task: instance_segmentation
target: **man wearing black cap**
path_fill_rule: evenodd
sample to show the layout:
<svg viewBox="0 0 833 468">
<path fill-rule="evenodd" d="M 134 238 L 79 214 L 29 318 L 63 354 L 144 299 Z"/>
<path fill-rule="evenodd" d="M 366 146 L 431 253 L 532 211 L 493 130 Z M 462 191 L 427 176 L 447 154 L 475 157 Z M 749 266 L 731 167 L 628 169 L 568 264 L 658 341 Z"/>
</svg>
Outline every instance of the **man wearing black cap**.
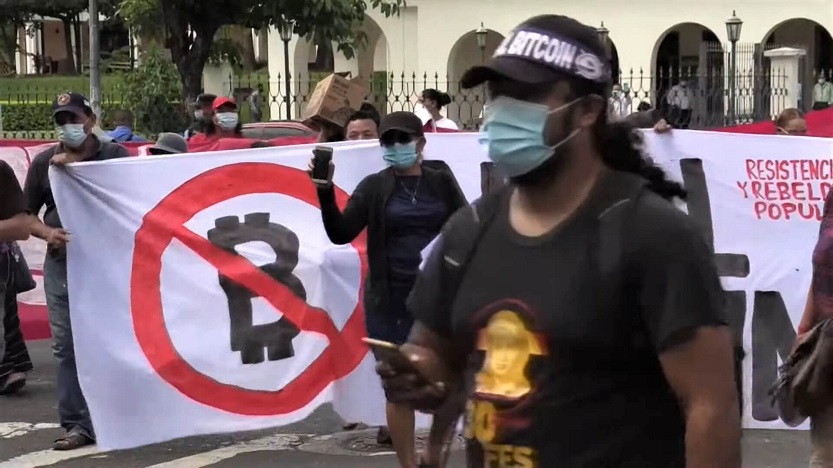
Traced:
<svg viewBox="0 0 833 468">
<path fill-rule="evenodd" d="M 217 96 L 212 94 L 200 94 L 196 99 L 194 103 L 194 123 L 185 132 L 183 136 L 187 139 L 189 139 L 197 133 L 205 133 L 207 127 L 213 116 L 213 110 L 212 105 Z"/>
<path fill-rule="evenodd" d="M 416 323 L 402 351 L 412 363 L 381 362 L 378 367 L 390 398 L 436 414 L 425 465 L 437 464 L 450 421 L 464 405 L 468 466 L 667 468 L 700 467 L 740 468 L 740 432 L 731 335 L 723 315 L 723 293 L 710 250 L 694 223 L 670 202 L 687 194 L 642 154 L 640 136 L 625 122 L 608 123 L 606 110 L 611 86 L 607 54 L 594 29 L 564 16 L 544 15 L 527 20 L 508 35 L 487 65 L 472 68 L 461 79 L 466 89 L 485 83 L 490 97 L 480 137 L 489 158 L 512 182 L 504 191 L 482 198 L 470 209 L 461 210 L 449 221 L 415 285 L 407 305 Z"/>
<path fill-rule="evenodd" d="M 101 141 L 91 132 L 96 123 L 96 117 L 86 97 L 79 93 L 67 92 L 56 97 L 52 104 L 53 118 L 58 136 L 59 143 L 34 157 L 28 172 L 24 189 L 29 212 L 33 214 L 31 227 L 33 235 L 46 241 L 48 245 L 43 268 L 44 274 L 44 288 L 53 343 L 53 353 L 57 361 L 58 406 L 61 425 L 66 431 L 66 435 L 55 442 L 53 448 L 57 450 L 69 450 L 93 443 L 95 439 L 87 405 L 78 382 L 72 335 L 67 287 L 66 243 L 70 240 L 69 233 L 61 224 L 48 178 L 49 165 L 62 166 L 68 163 L 103 160 L 127 157 L 128 153 L 125 148 L 115 143 Z M 42 222 L 36 215 L 46 206 Z"/>
</svg>

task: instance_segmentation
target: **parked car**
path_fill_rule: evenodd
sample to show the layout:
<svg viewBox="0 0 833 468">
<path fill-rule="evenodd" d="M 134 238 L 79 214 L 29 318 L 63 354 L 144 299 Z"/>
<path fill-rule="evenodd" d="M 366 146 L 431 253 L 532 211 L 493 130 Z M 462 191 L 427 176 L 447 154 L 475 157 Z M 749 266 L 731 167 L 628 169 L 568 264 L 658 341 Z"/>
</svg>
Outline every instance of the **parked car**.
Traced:
<svg viewBox="0 0 833 468">
<path fill-rule="evenodd" d="M 248 123 L 243 125 L 242 130 L 242 134 L 245 138 L 259 140 L 270 140 L 282 137 L 294 137 L 313 136 L 318 133 L 299 122 L 282 120 L 283 121 L 275 121 Z"/>
</svg>

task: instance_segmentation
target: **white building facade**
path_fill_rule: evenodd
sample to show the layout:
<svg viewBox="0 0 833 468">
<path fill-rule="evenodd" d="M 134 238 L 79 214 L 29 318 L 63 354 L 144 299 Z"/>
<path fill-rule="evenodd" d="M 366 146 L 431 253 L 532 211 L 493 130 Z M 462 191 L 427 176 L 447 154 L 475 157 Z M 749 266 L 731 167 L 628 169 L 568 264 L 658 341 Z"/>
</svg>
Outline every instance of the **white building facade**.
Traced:
<svg viewBox="0 0 833 468">
<path fill-rule="evenodd" d="M 770 63 L 762 62 L 765 50 L 784 46 L 807 51 L 800 66 L 802 76 L 788 79 L 811 84 L 817 70 L 833 68 L 833 3 L 828 0 L 795 0 L 791 2 L 768 0 L 750 0 L 693 2 L 649 0 L 634 2 L 612 2 L 608 0 L 586 0 L 579 2 L 532 0 L 513 3 L 495 0 L 411 0 L 398 17 L 385 18 L 376 11 L 369 11 L 363 29 L 368 37 L 367 47 L 350 60 L 335 52 L 334 72 L 347 72 L 374 82 L 369 86 L 377 92 L 376 104 L 386 104 L 387 111 L 411 108 L 423 88 L 430 87 L 449 92 L 455 100 L 446 113 L 465 125 L 476 119 L 482 107 L 482 91 L 464 92 L 459 90 L 459 78 L 467 68 L 480 63 L 494 51 L 511 28 L 527 18 L 540 14 L 563 14 L 595 27 L 603 25 L 608 29 L 613 63 L 623 72 L 619 81 L 646 100 L 677 83 L 682 75 L 691 75 L 703 94 L 721 95 L 728 86 L 729 41 L 725 24 L 734 12 L 743 22 L 737 57 L 737 74 L 747 79 L 738 79 L 737 87 L 759 88 Z M 317 48 L 302 38 L 293 37 L 289 44 L 289 72 L 297 102 L 309 95 L 304 83 Z M 276 30 L 269 34 L 269 71 L 272 84 L 285 75 L 283 44 Z M 482 24 L 488 31 L 483 51 L 479 46 L 475 32 Z M 273 108 L 272 116 L 280 115 L 280 109 Z"/>
</svg>

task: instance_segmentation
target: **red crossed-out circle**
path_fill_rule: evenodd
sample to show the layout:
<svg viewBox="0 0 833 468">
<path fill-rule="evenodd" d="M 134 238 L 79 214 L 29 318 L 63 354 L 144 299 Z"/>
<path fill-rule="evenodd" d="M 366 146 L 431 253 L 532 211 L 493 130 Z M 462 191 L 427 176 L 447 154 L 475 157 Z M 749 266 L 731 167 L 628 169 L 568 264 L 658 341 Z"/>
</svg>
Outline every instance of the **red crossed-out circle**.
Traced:
<svg viewBox="0 0 833 468">
<path fill-rule="evenodd" d="M 368 350 L 360 340 L 365 335 L 361 302 L 364 284 L 360 284 L 356 305 L 341 331 L 337 329 L 326 311 L 309 305 L 244 258 L 216 247 L 203 237 L 187 229 L 184 224 L 200 212 L 220 202 L 244 195 L 263 193 L 285 194 L 319 208 L 316 192 L 305 171 L 270 163 L 239 163 L 214 169 L 190 179 L 172 192 L 144 216 L 142 224 L 136 233 L 130 286 L 131 313 L 135 335 L 144 354 L 158 375 L 184 395 L 203 404 L 235 414 L 261 416 L 287 414 L 304 407 L 332 382 L 347 375 L 355 369 Z M 278 391 L 260 391 L 222 383 L 195 370 L 175 349 L 164 321 L 160 287 L 161 257 L 173 240 L 177 239 L 224 275 L 262 297 L 282 313 L 302 331 L 322 334 L 329 342 L 322 354 L 294 379 Z M 362 279 L 367 271 L 364 232 L 350 244 L 359 254 Z M 343 207 L 349 195 L 343 191 L 335 187 L 337 203 Z"/>
</svg>

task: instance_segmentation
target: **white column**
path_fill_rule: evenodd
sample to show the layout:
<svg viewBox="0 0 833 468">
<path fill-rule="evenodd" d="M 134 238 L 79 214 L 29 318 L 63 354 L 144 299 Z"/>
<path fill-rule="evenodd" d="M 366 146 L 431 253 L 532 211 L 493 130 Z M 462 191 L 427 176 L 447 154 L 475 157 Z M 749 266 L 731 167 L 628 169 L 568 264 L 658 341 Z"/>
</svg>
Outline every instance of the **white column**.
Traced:
<svg viewBox="0 0 833 468">
<path fill-rule="evenodd" d="M 25 38 L 24 45 L 24 50 L 29 53 L 35 54 L 39 53 L 38 33 L 33 34 L 29 34 L 29 31 L 36 31 L 36 25 L 30 23 L 26 23 L 24 34 Z M 25 70 L 25 74 L 32 74 L 36 73 L 35 60 L 35 56 L 27 56 L 25 62 L 26 65 Z"/>
<path fill-rule="evenodd" d="M 782 97 L 773 93 L 771 100 L 771 105 L 770 109 L 773 114 L 779 113 L 786 108 L 799 108 L 801 95 L 801 87 L 799 79 L 800 75 L 800 59 L 806 55 L 806 50 L 787 47 L 783 47 L 764 52 L 764 56 L 770 59 L 770 72 L 772 83 L 769 85 L 776 90 L 782 88 L 786 90 L 786 94 L 783 98 L 783 102 L 780 101 Z"/>
</svg>

